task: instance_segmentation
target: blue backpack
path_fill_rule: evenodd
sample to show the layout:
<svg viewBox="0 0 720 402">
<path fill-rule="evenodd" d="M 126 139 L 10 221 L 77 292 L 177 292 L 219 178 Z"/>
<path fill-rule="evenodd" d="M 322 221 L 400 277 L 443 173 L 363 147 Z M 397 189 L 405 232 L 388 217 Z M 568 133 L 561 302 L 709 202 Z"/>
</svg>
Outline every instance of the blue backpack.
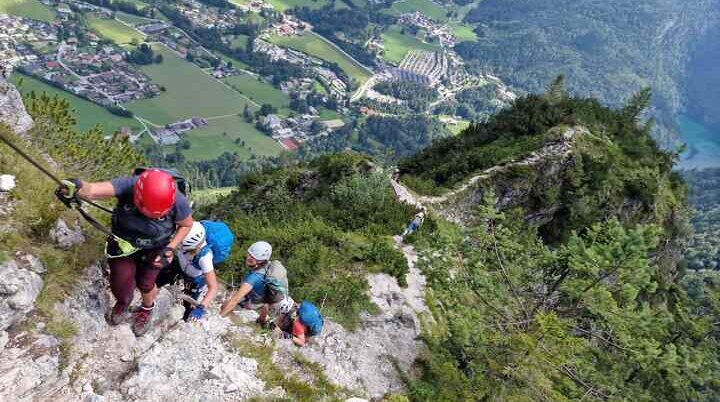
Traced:
<svg viewBox="0 0 720 402">
<path fill-rule="evenodd" d="M 200 221 L 206 231 L 206 238 L 207 246 L 202 249 L 195 258 L 193 262 L 197 262 L 201 257 L 205 255 L 211 250 L 213 253 L 213 265 L 219 264 L 225 261 L 229 256 L 231 252 L 234 240 L 234 236 L 231 230 L 225 223 L 206 220 Z"/>
<path fill-rule="evenodd" d="M 302 301 L 298 308 L 298 316 L 301 322 L 308 327 L 311 336 L 318 335 L 322 330 L 324 324 L 324 320 L 318 308 L 312 303 L 307 301 L 306 301 Z"/>
</svg>

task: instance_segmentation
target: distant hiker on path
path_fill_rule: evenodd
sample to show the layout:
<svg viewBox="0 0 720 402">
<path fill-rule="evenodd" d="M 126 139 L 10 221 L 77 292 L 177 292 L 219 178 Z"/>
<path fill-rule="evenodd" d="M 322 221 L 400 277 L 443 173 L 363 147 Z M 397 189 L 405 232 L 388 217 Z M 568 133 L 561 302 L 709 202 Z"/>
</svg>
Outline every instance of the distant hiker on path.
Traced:
<svg viewBox="0 0 720 402">
<path fill-rule="evenodd" d="M 403 239 L 408 235 L 413 233 L 421 227 L 424 222 L 426 215 L 426 211 L 424 207 L 421 207 L 419 211 L 405 229 L 401 235 Z"/>
<path fill-rule="evenodd" d="M 175 178 L 166 171 L 158 169 L 139 169 L 136 175 L 116 178 L 109 181 L 92 183 L 74 179 L 66 179 L 56 192 L 60 199 L 67 203 L 79 197 L 90 200 L 117 198 L 118 202 L 113 212 L 111 232 L 106 245 L 106 253 L 110 270 L 110 288 L 117 301 L 107 317 L 110 325 L 117 325 L 123 322 L 133 297 L 134 289 L 138 288 L 142 296 L 142 305 L 134 313 L 133 332 L 139 337 L 147 332 L 157 293 L 156 278 L 161 269 L 173 261 L 176 249 L 186 236 L 193 225 L 192 211 L 184 194 L 178 190 Z"/>
<path fill-rule="evenodd" d="M 270 307 L 275 316 L 275 320 L 271 325 L 273 333 L 276 338 L 291 339 L 296 346 L 304 346 L 308 338 L 319 334 L 322 330 L 324 323 L 324 319 L 315 305 L 306 301 L 298 304 L 289 296 Z"/>
<path fill-rule="evenodd" d="M 280 262 L 275 260 L 271 261 L 272 249 L 271 245 L 263 240 L 249 246 L 245 260 L 245 265 L 250 270 L 244 277 L 240 288 L 232 293 L 228 300 L 221 306 L 221 315 L 226 316 L 232 312 L 239 303 L 245 309 L 259 310 L 258 324 L 265 325 L 268 314 L 268 304 L 274 304 L 284 299 L 288 294 L 288 285 L 286 269 Z"/>
<path fill-rule="evenodd" d="M 158 289 L 168 284 L 173 284 L 182 278 L 184 285 L 184 293 L 199 303 L 195 306 L 188 301 L 182 301 L 185 308 L 183 319 L 186 321 L 202 319 L 208 307 L 218 293 L 218 282 L 215 271 L 215 264 L 221 263 L 229 255 L 234 237 L 228 226 L 221 222 L 205 221 L 199 222 L 195 221 L 188 234 L 182 242 L 181 249 L 175 253 L 177 257 L 170 266 L 162 269 L 156 280 Z"/>
</svg>

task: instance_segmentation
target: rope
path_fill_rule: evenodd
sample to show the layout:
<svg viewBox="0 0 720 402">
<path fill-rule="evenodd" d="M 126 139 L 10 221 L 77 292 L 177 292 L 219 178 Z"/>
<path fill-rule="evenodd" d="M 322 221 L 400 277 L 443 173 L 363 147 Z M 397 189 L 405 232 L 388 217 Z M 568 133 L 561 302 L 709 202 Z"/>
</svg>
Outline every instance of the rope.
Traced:
<svg viewBox="0 0 720 402">
<path fill-rule="evenodd" d="M 2 134 L 0 132 L 0 140 L 8 146 L 29 163 L 61 187 L 65 184 L 59 178 L 31 157 Z M 78 196 L 78 207 L 74 208 L 95 228 L 110 236 L 114 236 L 109 229 L 106 228 L 84 210 L 80 204 L 81 201 L 108 213 L 113 214 L 112 210 L 97 203 L 91 200 Z"/>
</svg>

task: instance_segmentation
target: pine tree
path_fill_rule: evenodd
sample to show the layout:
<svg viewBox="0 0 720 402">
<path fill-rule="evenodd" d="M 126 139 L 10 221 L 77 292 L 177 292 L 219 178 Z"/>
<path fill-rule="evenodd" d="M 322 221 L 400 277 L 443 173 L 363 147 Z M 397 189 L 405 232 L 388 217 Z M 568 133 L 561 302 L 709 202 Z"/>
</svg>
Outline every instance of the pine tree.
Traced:
<svg viewBox="0 0 720 402">
<path fill-rule="evenodd" d="M 565 88 L 565 79 L 564 75 L 560 74 L 553 80 L 551 84 L 546 88 L 545 97 L 550 103 L 554 105 L 558 104 L 567 98 L 568 94 Z"/>
<path fill-rule="evenodd" d="M 652 94 L 652 88 L 646 87 L 633 95 L 626 106 L 623 109 L 623 114 L 627 117 L 633 120 L 638 120 L 643 112 L 647 110 L 651 104 Z"/>
</svg>

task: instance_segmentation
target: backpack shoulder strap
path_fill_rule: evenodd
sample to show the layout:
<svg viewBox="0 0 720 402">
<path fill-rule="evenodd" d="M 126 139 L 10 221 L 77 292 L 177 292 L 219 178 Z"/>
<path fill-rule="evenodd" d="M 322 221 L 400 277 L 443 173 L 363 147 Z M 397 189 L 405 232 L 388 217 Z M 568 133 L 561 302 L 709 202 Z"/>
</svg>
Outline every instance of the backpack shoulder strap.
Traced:
<svg viewBox="0 0 720 402">
<path fill-rule="evenodd" d="M 199 269 L 199 260 L 206 255 L 211 251 L 209 245 L 206 244 L 193 258 L 192 262 L 195 267 Z"/>
</svg>

